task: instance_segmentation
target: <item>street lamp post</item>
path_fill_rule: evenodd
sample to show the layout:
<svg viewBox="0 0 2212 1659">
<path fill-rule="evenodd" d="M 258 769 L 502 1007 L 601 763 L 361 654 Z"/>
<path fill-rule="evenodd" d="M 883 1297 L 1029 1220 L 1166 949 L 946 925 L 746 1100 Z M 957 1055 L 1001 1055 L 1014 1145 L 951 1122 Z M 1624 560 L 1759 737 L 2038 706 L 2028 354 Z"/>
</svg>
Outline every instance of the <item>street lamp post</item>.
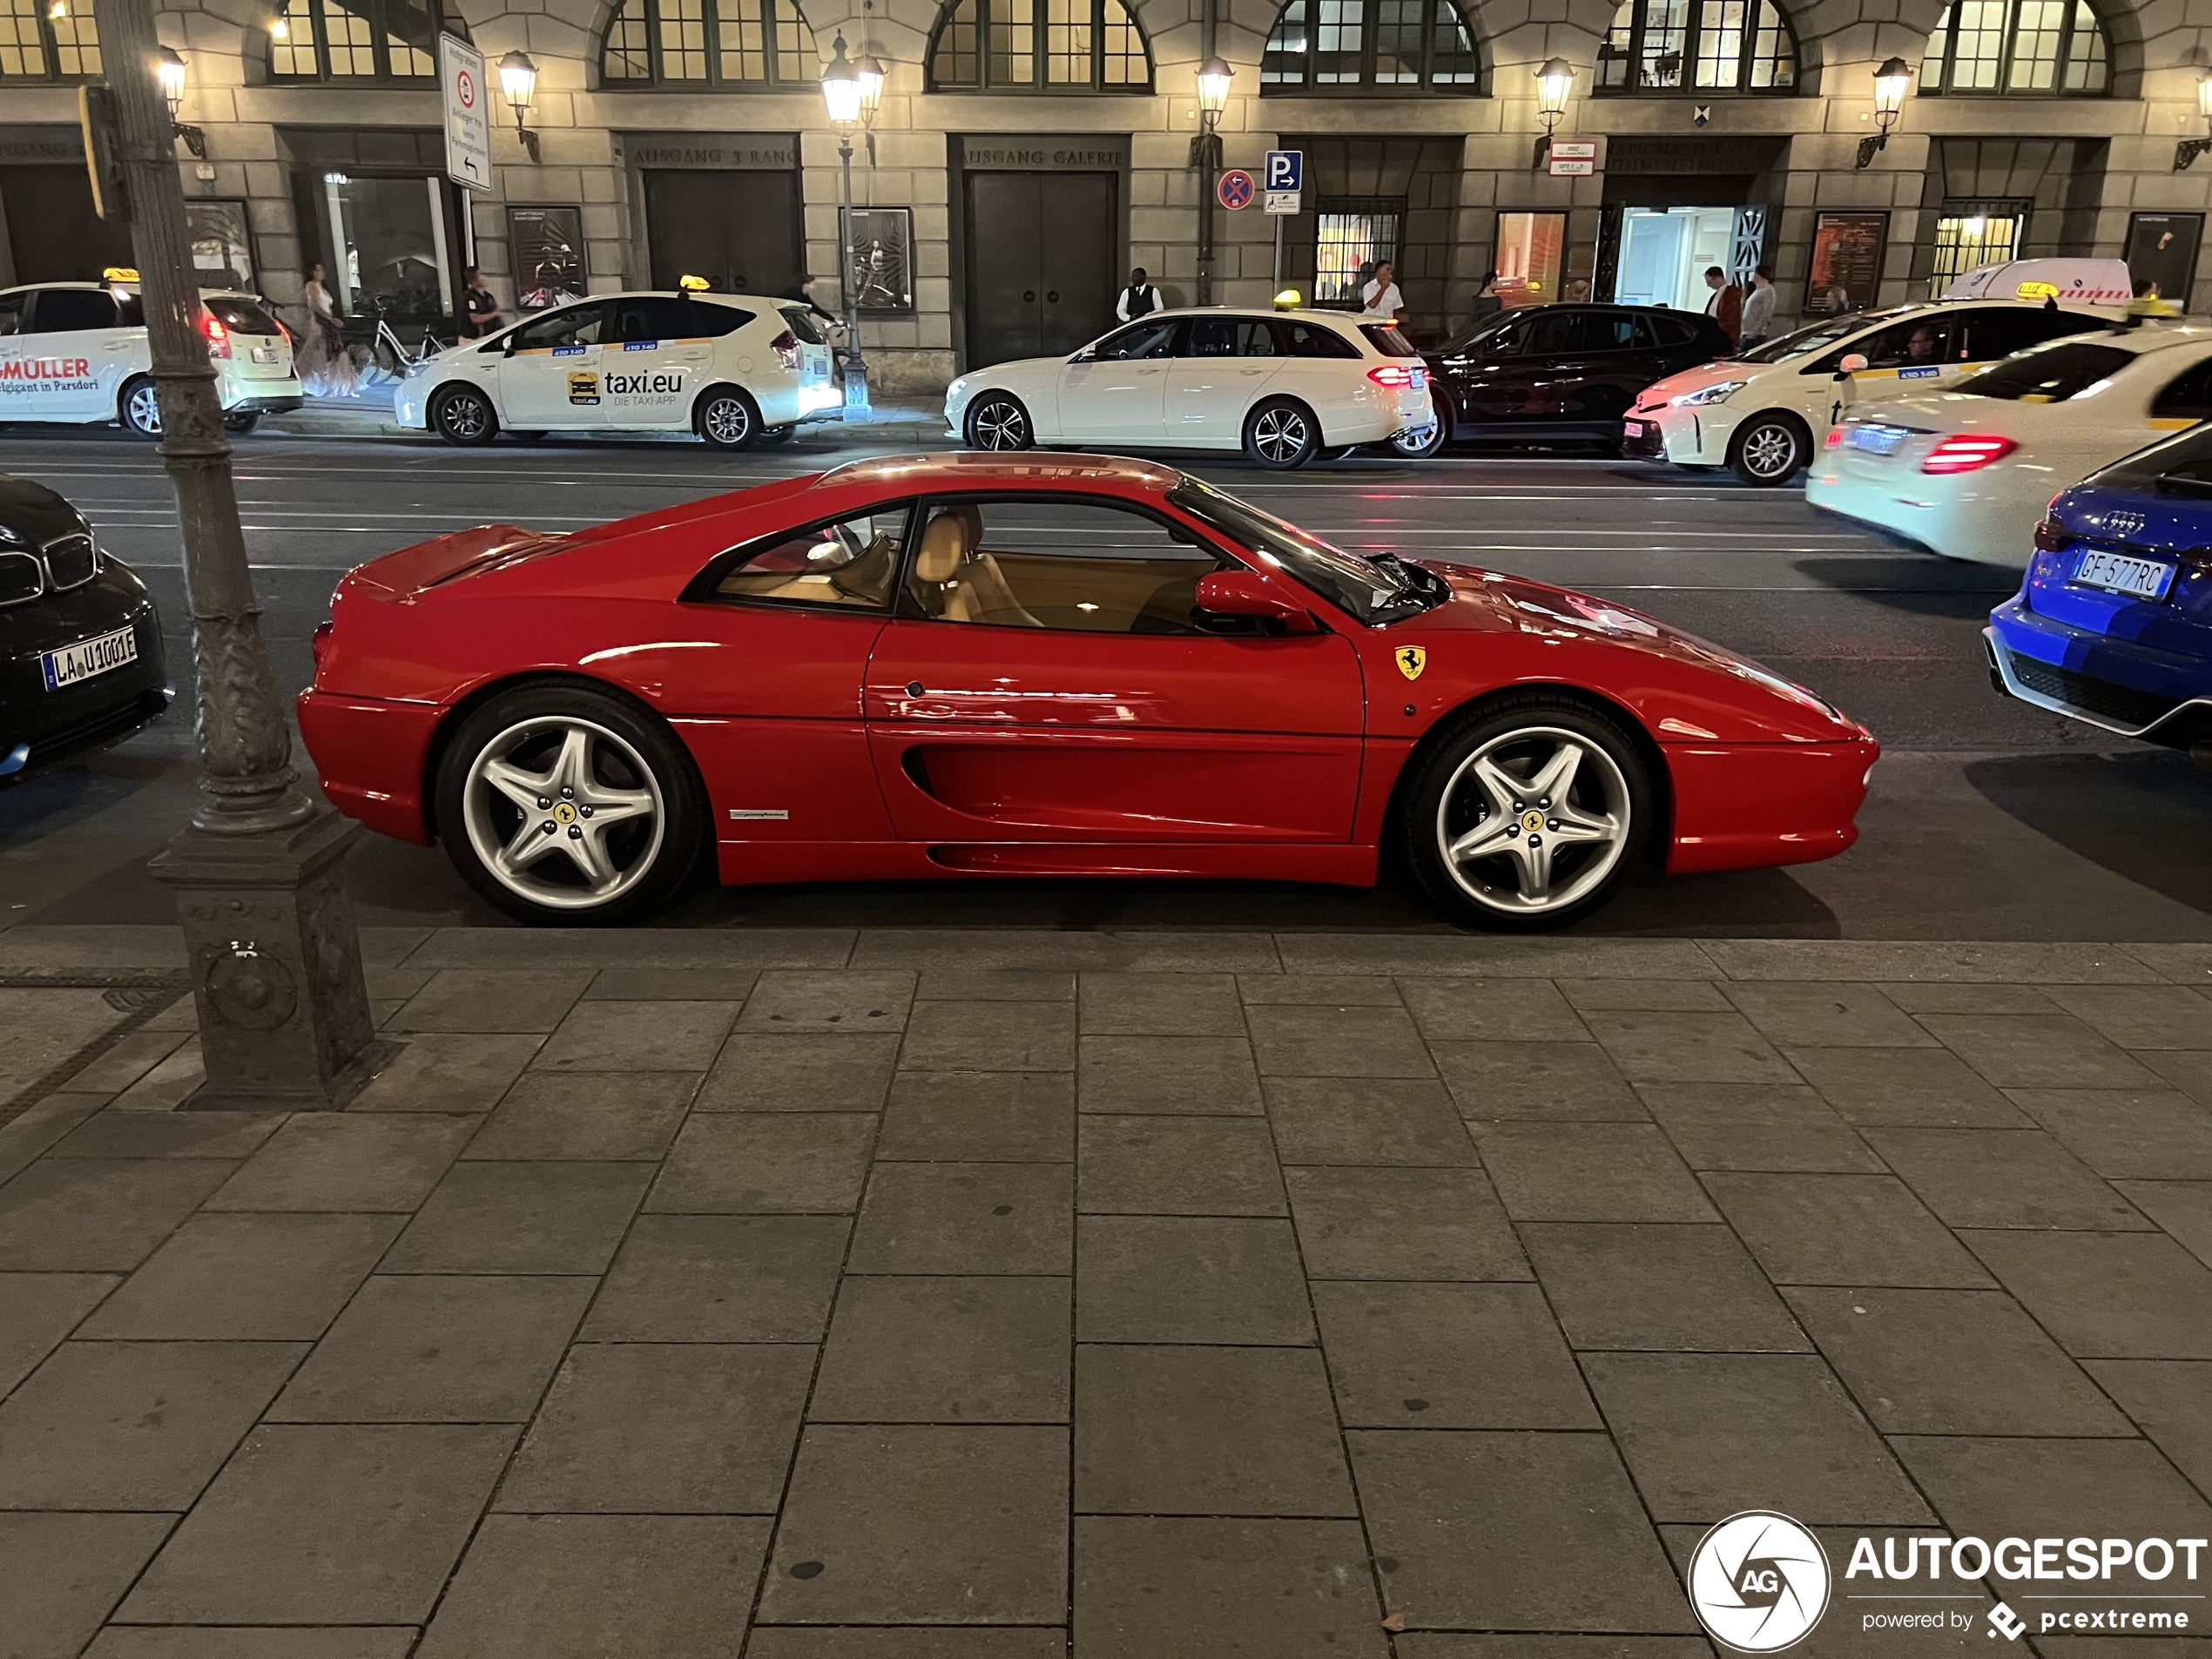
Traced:
<svg viewBox="0 0 2212 1659">
<path fill-rule="evenodd" d="M 1214 216 L 1216 182 L 1223 160 L 1222 143 L 1216 128 L 1225 108 L 1234 71 L 1218 54 L 1207 57 L 1198 69 L 1197 78 L 1200 132 L 1191 142 L 1190 165 L 1200 172 L 1197 301 L 1200 305 L 1211 304 L 1215 260 Z"/>
<path fill-rule="evenodd" d="M 848 422 L 866 421 L 869 414 L 868 388 L 860 339 L 858 290 L 852 232 L 853 191 L 852 187 L 853 130 L 862 118 L 868 91 L 860 71 L 847 59 L 846 44 L 840 32 L 834 39 L 833 58 L 820 78 L 828 118 L 839 128 L 841 174 L 840 250 L 840 287 L 847 333 L 843 417 Z M 880 76 L 877 76 L 877 96 L 880 95 Z"/>
<path fill-rule="evenodd" d="M 199 303 L 188 252 L 184 199 L 174 156 L 175 120 L 164 93 L 183 90 L 155 35 L 152 0 L 103 0 L 101 11 L 162 428 L 160 451 L 178 496 L 197 687 L 201 791 L 191 826 L 152 860 L 151 872 L 178 894 L 207 1078 L 189 1105 L 299 1109 L 338 1105 L 361 1077 L 374 1041 L 356 928 L 339 865 L 360 829 L 302 787 L 290 760 L 290 731 L 267 654 L 242 536 L 215 379 L 198 325 Z"/>
<path fill-rule="evenodd" d="M 1901 57 L 1893 57 L 1885 61 L 1875 71 L 1875 118 L 1879 132 L 1858 142 L 1855 170 L 1870 168 L 1875 155 L 1885 148 L 1887 135 L 1900 118 L 1904 101 L 1910 86 L 1911 68 Z"/>
<path fill-rule="evenodd" d="M 2188 170 L 2198 157 L 2212 150 L 2212 138 L 2202 138 L 2178 141 L 2175 154 L 2174 172 Z M 2196 85 L 2199 112 L 2207 121 L 2209 129 L 2212 129 L 2212 66 L 2199 70 Z"/>
</svg>

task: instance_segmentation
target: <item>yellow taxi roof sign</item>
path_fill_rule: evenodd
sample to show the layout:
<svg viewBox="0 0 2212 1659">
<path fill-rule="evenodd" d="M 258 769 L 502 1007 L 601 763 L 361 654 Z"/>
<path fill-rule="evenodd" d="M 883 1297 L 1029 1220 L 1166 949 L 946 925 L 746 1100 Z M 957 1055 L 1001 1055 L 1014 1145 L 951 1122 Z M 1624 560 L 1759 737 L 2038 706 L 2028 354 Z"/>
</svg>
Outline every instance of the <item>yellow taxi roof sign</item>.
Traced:
<svg viewBox="0 0 2212 1659">
<path fill-rule="evenodd" d="M 685 274 L 679 277 L 678 288 L 686 293 L 706 292 L 711 286 L 706 279 L 693 274 Z"/>
<path fill-rule="evenodd" d="M 130 267 L 111 266 L 105 268 L 102 274 L 103 280 L 119 283 L 138 283 L 140 280 L 138 270 Z"/>
<path fill-rule="evenodd" d="M 1283 310 L 1297 309 L 1302 306 L 1303 300 L 1299 291 L 1292 287 L 1284 289 L 1274 297 L 1273 303 L 1276 308 Z"/>
<path fill-rule="evenodd" d="M 1989 262 L 1957 277 L 1940 297 L 1946 301 L 2015 298 L 2063 301 L 2079 305 L 2124 307 L 2133 295 L 2133 282 L 2125 260 L 2107 258 L 2054 257 Z"/>
<path fill-rule="evenodd" d="M 2015 292 L 2017 298 L 2037 300 L 2057 298 L 2060 291 L 2055 284 L 2040 280 L 2018 283 Z"/>
</svg>

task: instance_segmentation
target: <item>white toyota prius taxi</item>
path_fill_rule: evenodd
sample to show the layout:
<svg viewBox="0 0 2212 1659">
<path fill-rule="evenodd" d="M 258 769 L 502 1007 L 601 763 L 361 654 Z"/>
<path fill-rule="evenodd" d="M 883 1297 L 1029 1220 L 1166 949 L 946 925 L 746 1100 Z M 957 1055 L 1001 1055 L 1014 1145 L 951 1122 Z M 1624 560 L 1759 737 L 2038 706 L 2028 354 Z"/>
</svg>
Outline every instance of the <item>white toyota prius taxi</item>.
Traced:
<svg viewBox="0 0 2212 1659">
<path fill-rule="evenodd" d="M 483 341 L 467 341 L 408 367 L 394 401 L 397 422 L 462 445 L 488 443 L 502 429 L 528 442 L 554 432 L 692 431 L 717 448 L 742 449 L 788 436 L 797 423 L 836 415 L 843 396 L 833 382 L 832 354 L 805 303 L 748 295 L 685 291 L 600 295 L 530 315 Z"/>
<path fill-rule="evenodd" d="M 1388 319 L 1319 310 L 1246 312 L 1211 307 L 1158 312 L 1095 341 L 1070 356 L 1019 360 L 968 373 L 948 386 L 944 410 L 949 428 L 974 449 L 1012 450 L 1034 446 L 1240 448 L 1258 465 L 1277 469 L 1302 466 L 1325 448 L 1382 442 L 1434 421 L 1425 360 Z"/>
<path fill-rule="evenodd" d="M 161 429 L 152 370 L 152 354 L 134 271 L 115 266 L 98 282 L 55 282 L 0 289 L 0 421 L 119 425 L 139 436 L 158 437 Z M 299 408 L 303 399 L 289 337 L 256 294 L 203 289 L 198 322 L 207 346 L 226 428 L 238 435 L 252 431 L 263 414 Z"/>
</svg>

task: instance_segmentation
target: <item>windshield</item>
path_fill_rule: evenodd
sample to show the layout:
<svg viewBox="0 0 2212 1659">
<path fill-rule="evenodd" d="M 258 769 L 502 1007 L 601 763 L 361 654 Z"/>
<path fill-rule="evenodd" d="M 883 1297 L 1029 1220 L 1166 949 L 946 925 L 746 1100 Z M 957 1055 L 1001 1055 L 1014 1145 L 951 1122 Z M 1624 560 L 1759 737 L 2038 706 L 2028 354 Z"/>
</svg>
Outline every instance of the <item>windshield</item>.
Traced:
<svg viewBox="0 0 2212 1659">
<path fill-rule="evenodd" d="M 1900 307 L 1880 312 L 1857 312 L 1817 323 L 1742 354 L 1739 361 L 1765 364 L 1777 364 L 1793 361 L 1818 352 L 1870 327 L 1905 314 L 1916 307 Z"/>
<path fill-rule="evenodd" d="M 1482 320 L 1464 336 L 1448 344 L 1444 350 L 1453 353 L 1462 352 L 1498 334 L 1518 320 L 1521 313 L 1515 309 L 1507 309 Z"/>
<path fill-rule="evenodd" d="M 1431 609 L 1449 596 L 1442 578 L 1385 554 L 1371 557 L 1345 552 L 1240 499 L 1188 476 L 1168 495 L 1169 501 L 1300 582 L 1367 624 L 1379 626 Z"/>
<path fill-rule="evenodd" d="M 2137 354 L 2107 345 L 2068 342 L 2025 354 L 1993 366 L 1960 383 L 1957 389 L 1962 394 L 2038 403 L 2054 403 L 2069 400 L 2133 362 Z"/>
</svg>

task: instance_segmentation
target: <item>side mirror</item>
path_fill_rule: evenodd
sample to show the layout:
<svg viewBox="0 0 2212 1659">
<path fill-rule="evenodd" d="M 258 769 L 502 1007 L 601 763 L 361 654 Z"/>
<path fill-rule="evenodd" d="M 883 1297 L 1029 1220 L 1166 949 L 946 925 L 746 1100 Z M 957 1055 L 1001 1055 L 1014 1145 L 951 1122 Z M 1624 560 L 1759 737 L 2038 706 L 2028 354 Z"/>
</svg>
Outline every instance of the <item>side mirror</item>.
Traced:
<svg viewBox="0 0 2212 1659">
<path fill-rule="evenodd" d="M 1869 366 L 1868 358 L 1863 354 L 1854 352 L 1844 355 L 1839 361 L 1837 371 L 1838 378 L 1846 377 L 1865 370 Z"/>
<path fill-rule="evenodd" d="M 1213 616 L 1253 618 L 1276 622 L 1289 634 L 1312 634 L 1320 632 L 1319 622 L 1303 606 L 1277 595 L 1259 576 L 1249 570 L 1217 570 L 1201 577 L 1197 587 L 1197 610 Z"/>
</svg>

